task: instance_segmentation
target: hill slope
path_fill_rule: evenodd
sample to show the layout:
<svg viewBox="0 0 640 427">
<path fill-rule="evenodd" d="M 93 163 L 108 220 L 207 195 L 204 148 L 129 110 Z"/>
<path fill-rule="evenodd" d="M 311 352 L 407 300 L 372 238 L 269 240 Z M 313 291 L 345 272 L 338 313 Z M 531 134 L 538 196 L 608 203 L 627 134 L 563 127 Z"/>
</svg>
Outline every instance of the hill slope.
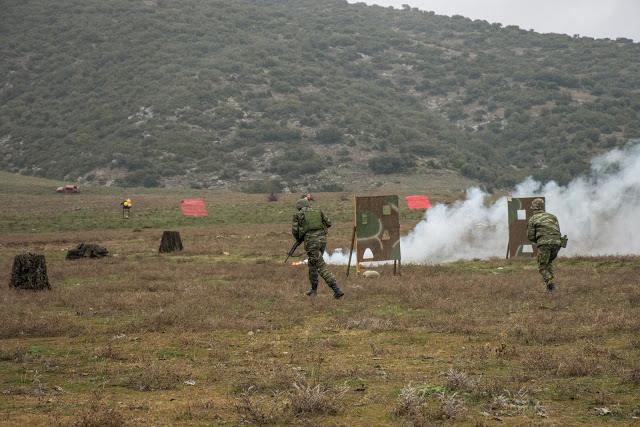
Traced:
<svg viewBox="0 0 640 427">
<path fill-rule="evenodd" d="M 9 1 L 0 19 L 0 106 L 0 169 L 50 178 L 124 185 L 229 188 L 260 192 L 284 187 L 337 190 L 359 184 L 371 186 L 388 174 L 459 174 L 492 187 L 507 187 L 530 174 L 543 181 L 554 179 L 562 183 L 584 171 L 589 158 L 640 134 L 640 44 L 535 33 L 460 17 L 449 18 L 413 9 L 396 10 L 337 1 L 174 1 L 110 2 L 62 0 L 54 3 L 40 0 L 27 2 Z"/>
</svg>

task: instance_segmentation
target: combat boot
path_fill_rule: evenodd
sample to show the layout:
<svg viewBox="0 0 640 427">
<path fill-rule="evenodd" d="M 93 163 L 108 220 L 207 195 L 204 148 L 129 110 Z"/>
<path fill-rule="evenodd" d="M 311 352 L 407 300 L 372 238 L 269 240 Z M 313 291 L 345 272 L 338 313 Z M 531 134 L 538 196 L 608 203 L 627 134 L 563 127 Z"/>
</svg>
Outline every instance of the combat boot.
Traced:
<svg viewBox="0 0 640 427">
<path fill-rule="evenodd" d="M 338 299 L 341 298 L 344 294 L 344 292 L 338 287 L 337 283 L 334 283 L 329 285 L 334 292 L 334 299 Z"/>
<path fill-rule="evenodd" d="M 317 294 L 317 290 L 318 284 L 317 282 L 312 282 L 311 285 L 311 289 L 306 292 L 307 297 L 308 296 L 312 296 Z"/>
<path fill-rule="evenodd" d="M 547 291 L 552 292 L 555 290 L 555 285 L 553 283 L 549 283 L 548 285 L 547 283 Z"/>
</svg>

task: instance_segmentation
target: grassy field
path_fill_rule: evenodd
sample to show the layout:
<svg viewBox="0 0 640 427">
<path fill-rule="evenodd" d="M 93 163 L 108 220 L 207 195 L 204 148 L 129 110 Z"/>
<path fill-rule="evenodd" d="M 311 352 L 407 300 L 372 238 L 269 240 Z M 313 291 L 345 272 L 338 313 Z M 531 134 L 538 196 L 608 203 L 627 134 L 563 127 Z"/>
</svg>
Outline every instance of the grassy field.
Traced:
<svg viewBox="0 0 640 427">
<path fill-rule="evenodd" d="M 210 192 L 86 187 L 77 195 L 57 195 L 50 181 L 1 174 L 0 179 L 0 425 L 318 425 L 379 426 L 449 424 L 472 425 L 635 425 L 640 414 L 640 257 L 560 258 L 556 263 L 558 290 L 552 294 L 545 292 L 533 260 L 477 260 L 438 265 L 402 265 L 401 275 L 392 275 L 391 266 L 376 267 L 380 278 L 346 277 L 346 266 L 330 266 L 347 295 L 336 302 L 323 282 L 316 298 L 305 297 L 307 268 L 282 263 L 292 242 L 289 223 L 296 195 L 282 195 L 277 202 L 267 202 L 267 196 Z M 8 287 L 14 257 L 27 251 L 45 255 L 52 291 L 32 292 Z M 318 194 L 317 201 L 336 223 L 330 231 L 328 250 L 350 245 L 353 213 L 352 194 Z M 109 250 L 108 258 L 66 261 L 66 251 L 80 243 L 98 243 Z M 179 211 L 180 199 L 203 196 L 210 216 L 186 219 Z M 158 251 L 163 230 L 179 231 L 185 248 L 180 252 L 161 255 Z M 401 209 L 403 235 L 419 220 L 420 212 Z M 131 219 L 123 220 L 118 204 L 129 197 L 133 202 Z M 432 203 L 449 203 L 461 194 L 444 193 L 431 195 Z"/>
<path fill-rule="evenodd" d="M 57 182 L 37 178 L 21 176 L 0 171 L 0 233 L 38 234 L 83 231 L 126 230 L 147 228 L 232 226 L 242 224 L 289 224 L 294 210 L 295 202 L 299 197 L 300 193 L 279 195 L 277 200 L 269 203 L 267 194 L 247 194 L 204 190 L 184 189 L 180 190 L 81 186 L 79 194 L 56 194 Z M 318 204 L 329 213 L 334 222 L 353 222 L 353 194 L 347 192 L 318 197 Z M 184 217 L 180 208 L 180 201 L 192 198 L 203 198 L 209 215 L 205 217 Z M 429 197 L 433 203 L 450 203 L 464 196 L 464 191 L 456 189 L 452 191 L 442 191 Z M 405 204 L 401 208 L 402 218 L 415 224 L 425 211 L 409 210 Z M 402 197 L 416 194 L 414 186 L 403 190 L 393 183 L 391 192 Z M 131 198 L 132 204 L 130 219 L 124 222 L 121 202 Z M 387 194 L 383 193 L 359 193 L 358 195 Z"/>
</svg>

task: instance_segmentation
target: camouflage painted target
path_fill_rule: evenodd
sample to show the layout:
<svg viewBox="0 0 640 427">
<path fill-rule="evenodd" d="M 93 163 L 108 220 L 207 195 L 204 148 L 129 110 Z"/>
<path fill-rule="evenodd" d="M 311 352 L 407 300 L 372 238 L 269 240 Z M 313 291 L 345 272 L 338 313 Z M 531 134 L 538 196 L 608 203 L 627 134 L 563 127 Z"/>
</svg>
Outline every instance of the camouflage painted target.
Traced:
<svg viewBox="0 0 640 427">
<path fill-rule="evenodd" d="M 379 196 L 359 197 L 355 196 L 356 245 L 357 263 L 363 262 L 393 260 L 401 260 L 398 196 Z"/>
</svg>

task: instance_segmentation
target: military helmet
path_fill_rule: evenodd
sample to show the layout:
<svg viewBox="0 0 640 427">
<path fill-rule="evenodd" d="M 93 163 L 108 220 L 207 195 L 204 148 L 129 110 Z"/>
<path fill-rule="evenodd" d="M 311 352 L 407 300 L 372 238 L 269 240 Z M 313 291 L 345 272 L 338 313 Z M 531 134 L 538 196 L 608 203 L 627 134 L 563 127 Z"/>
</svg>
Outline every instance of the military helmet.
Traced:
<svg viewBox="0 0 640 427">
<path fill-rule="evenodd" d="M 533 210 L 544 210 L 545 208 L 545 204 L 544 200 L 540 198 L 535 198 L 537 199 L 534 199 L 531 206 Z"/>
<path fill-rule="evenodd" d="M 299 199 L 296 203 L 296 209 L 299 210 L 305 207 L 310 207 L 309 199 L 308 201 L 307 197 Z"/>
</svg>

